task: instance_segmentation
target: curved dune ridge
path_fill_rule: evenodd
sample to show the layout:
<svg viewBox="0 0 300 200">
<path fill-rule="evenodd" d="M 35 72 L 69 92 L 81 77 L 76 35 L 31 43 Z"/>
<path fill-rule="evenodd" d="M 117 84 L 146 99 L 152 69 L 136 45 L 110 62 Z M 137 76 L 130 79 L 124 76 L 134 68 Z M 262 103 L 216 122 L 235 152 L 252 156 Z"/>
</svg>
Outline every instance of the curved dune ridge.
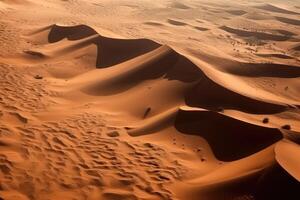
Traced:
<svg viewBox="0 0 300 200">
<path fill-rule="evenodd" d="M 96 31 L 89 27 L 84 25 L 81 25 L 73 27 L 66 27 L 55 25 L 51 29 L 50 34 L 49 32 L 48 40 L 50 43 L 54 43 L 66 38 L 69 40 L 78 40 L 90 37 L 94 35 L 97 35 L 97 37 L 92 37 L 91 39 L 78 44 L 79 46 L 94 44 L 98 47 L 98 53 L 96 66 L 101 68 L 114 65 L 130 59 L 154 49 L 160 45 L 152 41 L 144 39 L 138 40 L 125 40 L 109 38 L 103 37 L 98 35 Z M 131 51 L 126 51 L 127 47 L 131 48 Z"/>
<path fill-rule="evenodd" d="M 234 119 L 220 113 L 227 109 L 234 109 L 248 113 L 271 114 L 283 112 L 293 108 L 287 105 L 267 102 L 245 96 L 221 85 L 211 79 L 201 70 L 201 66 L 198 66 L 186 58 L 167 46 L 163 46 L 155 42 L 144 39 L 129 40 L 108 38 L 100 35 L 93 29 L 84 25 L 70 27 L 54 25 L 45 30 L 49 31 L 48 39 L 49 43 L 58 43 L 65 39 L 76 44 L 67 44 L 74 48 L 64 47 L 70 51 L 75 51 L 83 46 L 90 45 L 96 45 L 97 49 L 97 59 L 95 66 L 104 70 L 93 70 L 74 77 L 68 83 L 71 88 L 74 85 L 79 85 L 79 89 L 87 94 L 94 96 L 107 96 L 128 93 L 129 96 L 133 95 L 131 91 L 146 81 L 155 80 L 164 84 L 162 80 L 175 81 L 186 86 L 177 102 L 174 106 L 184 104 L 195 107 L 208 109 L 213 111 L 195 111 L 191 110 L 179 111 L 176 118 L 173 123 L 175 128 L 181 133 L 199 135 L 207 140 L 217 157 L 222 160 L 235 160 L 252 154 L 281 139 L 281 135 L 279 129 L 272 129 L 249 124 L 245 122 Z M 300 72 L 298 67 L 286 66 L 274 64 L 252 64 L 252 68 L 241 63 L 234 71 L 230 70 L 227 72 L 239 74 L 241 72 L 243 76 L 266 76 L 291 78 L 300 76 Z M 166 108 L 162 107 L 157 110 L 154 115 L 160 115 Z M 155 109 L 155 104 L 145 108 L 144 112 L 146 113 L 148 109 Z M 224 130 L 223 139 L 218 136 L 220 130 Z M 134 108 L 124 109 L 131 113 Z M 172 93 L 175 88 L 170 88 L 168 92 Z M 150 92 L 150 98 L 155 95 Z M 218 124 L 217 128 L 213 124 Z M 247 72 L 244 70 L 252 70 Z M 147 117 L 144 113 L 144 118 Z"/>
<path fill-rule="evenodd" d="M 277 129 L 272 129 L 251 124 L 231 118 L 215 112 L 203 110 L 196 110 L 186 109 L 188 110 L 181 109 L 179 112 L 175 121 L 175 125 L 176 129 L 183 133 L 200 135 L 202 137 L 206 139 L 211 146 L 217 158 L 230 161 L 243 158 L 261 150 L 281 139 L 283 134 Z M 221 135 L 220 130 L 225 130 Z"/>
<path fill-rule="evenodd" d="M 20 135 L 14 136 L 14 140 L 4 138 L 0 138 L 0 148 L 6 149 L 11 158 L 4 158 L 0 169 L 10 175 L 14 173 L 22 174 L 20 182 L 8 181 L 11 194 L 0 191 L 0 195 L 27 199 L 70 199 L 84 190 L 84 198 L 92 194 L 92 199 L 114 200 L 119 199 L 186 199 L 197 200 L 201 197 L 208 200 L 231 199 L 249 199 L 253 200 L 274 199 L 279 192 L 272 192 L 271 182 L 278 188 L 282 180 L 290 189 L 283 187 L 283 194 L 290 198 L 297 191 L 299 178 L 298 161 L 291 155 L 299 153 L 299 146 L 295 137 L 300 134 L 299 117 L 299 87 L 300 67 L 292 64 L 248 62 L 201 52 L 197 54 L 180 52 L 169 46 L 147 39 L 128 39 L 105 37 L 93 27 L 86 25 L 67 26 L 55 24 L 31 32 L 23 37 L 36 45 L 21 52 L 17 60 L 28 65 L 24 70 L 33 69 L 32 77 L 24 77 L 20 74 L 12 74 L 11 65 L 0 71 L 2 76 L 11 82 L 5 84 L 3 91 L 8 91 L 12 93 L 3 105 L 6 109 L 14 108 L 15 112 L 0 111 L 0 118 L 8 124 L 0 129 L 5 133 L 15 129 L 22 134 L 21 144 L 15 141 Z M 255 37 L 261 40 L 287 41 L 297 36 L 280 31 L 276 34 L 250 31 L 221 26 L 221 30 L 245 38 Z M 35 107 L 33 115 L 26 115 L 25 110 L 19 112 L 20 105 L 8 101 L 15 98 L 25 99 L 22 106 Z M 270 11 L 291 14 L 297 13 L 268 5 L 259 8 Z M 174 2 L 170 7 L 184 11 L 193 9 L 183 4 Z M 281 54 L 267 54 L 256 54 L 261 57 L 275 57 L 288 60 L 288 56 Z M 43 158 L 37 170 L 26 169 L 31 165 L 27 160 L 32 159 L 37 163 Z M 189 25 L 183 22 L 167 19 L 168 23 L 178 27 Z M 230 14 L 240 16 L 248 14 L 241 10 L 229 10 Z M 22 92 L 21 97 L 16 97 L 10 83 Z M 164 24 L 150 21 L 146 24 L 158 28 Z M 52 84 L 49 90 L 42 89 L 43 84 Z M 8 63 L 17 64 L 12 59 L 6 58 Z M 33 150 L 27 151 L 23 149 L 34 145 Z M 46 97 L 45 102 L 39 103 L 41 97 Z M 25 78 L 29 80 L 24 85 L 21 81 Z M 282 87 L 279 83 L 283 81 L 287 84 Z M 49 191 L 42 186 L 50 186 Z M 33 95 L 27 98 L 30 90 Z M 110 123 L 119 125 L 110 127 Z M 31 180 L 25 178 L 32 175 Z"/>
<path fill-rule="evenodd" d="M 225 26 L 223 26 L 219 28 L 227 32 L 235 34 L 242 37 L 254 37 L 261 40 L 281 41 L 285 41 L 291 39 L 291 36 L 283 35 L 278 35 L 261 32 L 248 31 L 246 30 L 237 29 Z"/>
<path fill-rule="evenodd" d="M 276 17 L 277 20 L 284 23 L 297 26 L 300 26 L 300 20 L 293 19 L 289 18 L 281 17 Z"/>
<path fill-rule="evenodd" d="M 283 112 L 293 108 L 292 105 L 284 105 L 284 102 L 276 103 L 262 100 L 240 94 L 230 88 L 220 85 L 218 80 L 214 80 L 206 74 L 206 70 L 167 46 L 161 45 L 153 41 L 145 39 L 121 39 L 109 38 L 99 35 L 95 30 L 90 27 L 85 25 L 80 25 L 71 27 L 54 25 L 33 33 L 36 35 L 46 31 L 48 35 L 48 41 L 51 45 L 55 44 L 58 48 L 50 47 L 55 52 L 75 52 L 84 47 L 94 45 L 97 47 L 96 60 L 94 67 L 99 68 L 72 77 L 69 82 L 70 87 L 77 84 L 82 91 L 94 96 L 111 95 L 120 93 L 129 92 L 146 81 L 154 80 L 158 82 L 165 80 L 178 82 L 185 87 L 178 105 L 184 104 L 195 107 L 207 109 L 218 112 L 222 112 L 226 109 L 236 109 L 248 113 L 271 114 Z M 229 74 L 238 75 L 249 77 L 267 77 L 290 78 L 300 77 L 300 68 L 296 66 L 291 66 L 276 64 L 244 63 L 223 59 L 223 67 L 216 69 Z M 66 45 L 60 46 L 60 42 L 66 42 L 65 40 L 70 41 Z M 50 53 L 54 59 L 57 54 Z M 219 58 L 215 58 L 211 56 L 217 63 Z M 300 106 L 297 103 L 293 106 Z"/>
<path fill-rule="evenodd" d="M 279 7 L 275 5 L 269 4 L 263 4 L 265 5 L 257 6 L 257 8 L 272 12 L 278 13 L 289 14 L 296 15 L 300 15 L 300 13 L 292 11 L 282 8 Z"/>
<path fill-rule="evenodd" d="M 227 11 L 227 12 L 233 15 L 240 16 L 245 15 L 247 12 L 243 10 L 231 10 Z"/>
<path fill-rule="evenodd" d="M 282 141 L 278 143 L 275 148 L 276 159 L 281 166 L 294 177 L 299 181 L 300 179 L 300 173 L 298 169 L 299 164 L 299 160 L 292 156 L 298 154 L 300 150 L 299 145 L 296 144 L 290 141 Z"/>
</svg>

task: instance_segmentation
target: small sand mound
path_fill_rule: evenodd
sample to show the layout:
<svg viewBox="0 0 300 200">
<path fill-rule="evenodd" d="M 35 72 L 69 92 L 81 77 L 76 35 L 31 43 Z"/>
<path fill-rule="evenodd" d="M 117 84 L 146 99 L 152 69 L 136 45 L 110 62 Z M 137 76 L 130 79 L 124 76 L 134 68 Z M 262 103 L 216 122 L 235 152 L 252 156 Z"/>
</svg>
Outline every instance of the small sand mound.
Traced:
<svg viewBox="0 0 300 200">
<path fill-rule="evenodd" d="M 247 12 L 243 10 L 228 10 L 230 11 L 225 11 L 233 15 L 240 16 L 245 15 Z"/>
<path fill-rule="evenodd" d="M 26 54 L 31 56 L 35 58 L 46 58 L 47 56 L 40 52 L 29 50 L 24 50 L 23 52 Z"/>
<path fill-rule="evenodd" d="M 109 132 L 106 134 L 110 137 L 118 137 L 119 135 L 120 134 L 116 131 L 111 131 L 113 132 Z"/>
<path fill-rule="evenodd" d="M 197 30 L 202 31 L 208 31 L 210 29 L 206 28 L 197 26 L 193 27 Z"/>
<path fill-rule="evenodd" d="M 169 19 L 167 20 L 169 24 L 177 26 L 183 26 L 188 25 L 186 23 L 171 19 Z"/>
<path fill-rule="evenodd" d="M 152 26 L 164 26 L 164 25 L 158 22 L 145 22 L 144 24 Z"/>
</svg>

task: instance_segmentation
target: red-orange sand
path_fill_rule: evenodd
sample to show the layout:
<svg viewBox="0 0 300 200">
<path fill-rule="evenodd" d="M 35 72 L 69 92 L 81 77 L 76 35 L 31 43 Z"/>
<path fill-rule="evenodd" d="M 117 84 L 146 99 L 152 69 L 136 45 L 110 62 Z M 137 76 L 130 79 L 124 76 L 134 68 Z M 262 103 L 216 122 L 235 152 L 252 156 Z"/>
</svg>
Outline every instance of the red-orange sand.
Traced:
<svg viewBox="0 0 300 200">
<path fill-rule="evenodd" d="M 11 200 L 260 200 L 300 200 L 300 2 L 279 0 L 233 1 L 223 0 L 43 0 L 0 0 L 0 199 Z"/>
</svg>

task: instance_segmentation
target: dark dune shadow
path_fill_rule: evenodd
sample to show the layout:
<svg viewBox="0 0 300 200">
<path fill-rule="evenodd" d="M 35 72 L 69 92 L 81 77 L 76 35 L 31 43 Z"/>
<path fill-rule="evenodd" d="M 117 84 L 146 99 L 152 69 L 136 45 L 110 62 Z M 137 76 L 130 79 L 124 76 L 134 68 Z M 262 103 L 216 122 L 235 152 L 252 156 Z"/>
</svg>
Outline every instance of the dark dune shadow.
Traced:
<svg viewBox="0 0 300 200">
<path fill-rule="evenodd" d="M 288 106 L 265 102 L 247 97 L 223 87 L 204 76 L 203 76 L 202 80 L 193 88 L 186 94 L 185 99 L 186 104 L 193 107 L 199 107 L 217 111 L 217 110 L 222 109 L 235 109 L 250 113 L 259 114 L 267 113 L 272 114 L 281 112 L 286 110 Z"/>
<path fill-rule="evenodd" d="M 191 8 L 190 7 L 182 3 L 178 2 L 175 2 L 171 4 L 172 9 L 173 8 L 186 10 Z"/>
<path fill-rule="evenodd" d="M 274 6 L 270 4 L 266 4 L 264 5 L 255 7 L 257 8 L 268 11 L 277 13 L 290 14 L 296 15 L 300 15 L 300 13 L 295 12 L 281 8 Z"/>
<path fill-rule="evenodd" d="M 273 58 L 288 59 L 293 59 L 293 57 L 287 55 L 281 54 L 255 54 L 258 56 L 266 58 Z"/>
<path fill-rule="evenodd" d="M 247 123 L 210 111 L 186 111 L 180 110 L 175 121 L 175 128 L 182 133 L 196 135 L 200 136 L 207 140 L 217 158 L 223 161 L 231 161 L 243 158 L 257 152 L 282 139 L 282 135 L 280 131 L 276 129 L 267 128 Z"/>
<path fill-rule="evenodd" d="M 185 57 L 179 54 L 176 51 L 176 54 L 178 54 L 178 58 L 177 61 L 170 70 L 166 73 L 165 78 L 169 80 L 177 80 L 182 82 L 189 83 L 194 82 L 199 80 L 205 76 L 201 69 L 188 59 Z"/>
<path fill-rule="evenodd" d="M 300 51 L 300 44 L 296 46 L 292 48 L 292 49 L 296 51 Z"/>
<path fill-rule="evenodd" d="M 291 78 L 295 78 L 300 77 L 300 66 L 296 66 L 280 64 L 272 63 L 240 63 L 239 65 L 235 67 L 229 68 L 230 73 L 231 73 L 244 76 L 255 77 L 272 77 Z"/>
<path fill-rule="evenodd" d="M 215 56 L 202 53 L 198 53 L 194 51 L 189 51 L 198 58 L 213 65 L 219 70 L 224 72 L 242 76 L 253 77 L 268 77 L 291 78 L 295 78 L 300 77 L 300 66 L 288 65 L 281 64 L 275 63 L 246 63 L 227 59 Z"/>
<path fill-rule="evenodd" d="M 294 36 L 298 35 L 294 33 L 286 30 L 279 29 L 275 30 L 275 31 L 282 35 L 290 36 Z"/>
<path fill-rule="evenodd" d="M 69 40 L 78 40 L 89 37 L 90 36 L 98 34 L 95 30 L 88 26 L 84 25 L 80 25 L 67 27 L 55 25 L 53 25 L 48 36 L 48 39 L 49 43 L 54 43 L 66 38 Z"/>
<path fill-rule="evenodd" d="M 230 10 L 226 11 L 226 12 L 236 16 L 241 16 L 246 14 L 248 12 L 241 10 Z"/>
<path fill-rule="evenodd" d="M 143 24 L 147 25 L 156 26 L 163 26 L 163 24 L 156 22 L 146 22 Z"/>
<path fill-rule="evenodd" d="M 274 165 L 264 170 L 264 171 L 254 189 L 255 193 L 254 197 L 258 200 L 266 200 L 270 199 L 275 200 L 281 200 L 286 199 L 293 200 L 297 200 L 298 198 L 300 186 L 300 182 L 299 182 L 284 170 L 278 163 L 274 163 Z"/>
<path fill-rule="evenodd" d="M 110 95 L 123 92 L 135 86 L 141 82 L 147 80 L 156 79 L 160 77 L 170 80 L 177 80 L 186 83 L 191 83 L 196 81 L 200 79 L 204 75 L 202 71 L 194 64 L 189 60 L 176 52 L 172 49 L 166 46 L 162 46 L 162 47 L 151 52 L 148 53 L 154 55 L 143 55 L 143 60 L 146 62 L 136 62 L 131 65 L 132 69 L 121 73 L 109 80 L 104 83 L 97 84 L 90 87 L 86 92 L 93 95 Z M 99 93 L 95 93 L 95 91 L 99 91 Z M 164 47 L 167 50 L 163 50 Z"/>
<path fill-rule="evenodd" d="M 300 26 L 300 20 L 293 19 L 282 17 L 276 17 L 277 20 L 284 23 L 291 25 L 293 25 Z"/>
<path fill-rule="evenodd" d="M 260 40 L 264 40 L 279 41 L 286 41 L 292 38 L 289 36 L 281 35 L 277 35 L 261 32 L 248 31 L 239 29 L 237 29 L 225 26 L 223 26 L 219 28 L 227 32 L 237 35 L 241 37 L 252 37 L 256 38 Z"/>
<path fill-rule="evenodd" d="M 103 68 L 112 66 L 146 53 L 155 49 L 161 46 L 161 45 L 153 41 L 146 39 L 117 39 L 104 37 L 99 35 L 95 30 L 90 27 L 85 25 L 81 25 L 69 27 L 54 25 L 51 29 L 49 34 L 48 39 L 50 43 L 54 43 L 66 38 L 66 39 L 75 41 L 76 40 L 80 40 L 94 35 L 96 36 L 73 46 L 69 50 L 75 49 L 90 44 L 95 44 L 98 50 L 98 54 L 96 64 L 97 68 Z"/>
<path fill-rule="evenodd" d="M 97 64 L 96 64 L 98 68 L 103 68 L 115 65 L 123 62 L 144 54 L 153 50 L 160 47 L 161 45 L 153 41 L 146 39 L 120 39 L 108 38 L 100 36 L 98 40 L 95 41 L 96 46 L 97 44 L 98 49 Z"/>
<path fill-rule="evenodd" d="M 104 84 L 105 86 L 109 85 L 111 89 L 105 90 L 107 94 L 112 94 L 124 91 L 134 86 L 142 81 L 162 77 L 169 80 L 177 80 L 183 82 L 190 83 L 195 82 L 195 87 L 190 93 L 188 90 L 185 100 L 188 105 L 212 109 L 216 111 L 219 107 L 236 109 L 252 113 L 276 113 L 286 110 L 288 106 L 269 103 L 253 99 L 232 91 L 216 83 L 205 76 L 201 69 L 188 59 L 167 46 L 163 46 L 151 40 L 145 39 L 120 39 L 104 37 L 94 33 L 97 32 L 89 27 L 84 25 L 69 27 L 61 27 L 56 25 L 50 32 L 49 37 L 49 41 L 56 42 L 65 38 L 72 40 L 79 40 L 83 38 L 89 38 L 66 48 L 69 52 L 90 44 L 95 44 L 97 47 L 97 59 L 96 68 L 103 68 L 110 67 L 140 56 L 145 56 L 141 58 L 148 60 L 145 62 L 135 62 L 133 68 L 129 71 L 124 71 Z M 234 74 L 253 77 L 265 76 L 276 77 L 300 77 L 300 67 L 280 65 L 281 64 L 261 64 L 243 63 L 216 58 L 212 59 L 207 59 L 219 61 L 223 64 L 221 70 Z M 97 83 L 91 91 L 96 91 Z"/>
<path fill-rule="evenodd" d="M 202 27 L 194 26 L 194 28 L 200 31 L 208 31 L 210 29 Z"/>
<path fill-rule="evenodd" d="M 188 25 L 186 23 L 175 20 L 169 19 L 168 20 L 167 19 L 168 23 L 176 26 L 183 26 Z"/>
</svg>

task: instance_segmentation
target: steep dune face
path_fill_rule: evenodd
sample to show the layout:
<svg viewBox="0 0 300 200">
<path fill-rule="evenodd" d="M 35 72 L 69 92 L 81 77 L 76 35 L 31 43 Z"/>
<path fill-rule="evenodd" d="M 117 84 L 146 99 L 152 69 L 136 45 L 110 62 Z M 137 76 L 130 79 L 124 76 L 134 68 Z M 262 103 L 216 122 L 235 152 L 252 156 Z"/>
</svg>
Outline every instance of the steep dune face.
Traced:
<svg viewBox="0 0 300 200">
<path fill-rule="evenodd" d="M 296 196 L 297 196 L 299 185 L 299 181 L 298 181 L 284 170 L 277 162 L 268 168 L 266 168 L 265 173 L 258 182 L 257 186 L 256 187 L 256 191 L 255 198 L 260 200 L 267 199 L 275 199 L 288 198 L 292 199 Z"/>
<path fill-rule="evenodd" d="M 175 124 L 176 129 L 183 133 L 190 134 L 196 134 L 206 139 L 211 146 L 217 158 L 224 161 L 230 161 L 240 159 L 255 153 L 269 146 L 282 138 L 282 134 L 279 130 L 262 127 L 255 125 L 246 123 L 214 112 L 203 110 L 180 110 L 176 119 Z"/>
<path fill-rule="evenodd" d="M 276 17 L 277 20 L 283 23 L 290 24 L 291 25 L 300 26 L 300 20 L 293 19 L 289 18 L 281 17 Z"/>
<path fill-rule="evenodd" d="M 294 199 L 299 196 L 299 171 L 300 105 L 300 71 L 298 55 L 299 31 L 296 17 L 300 15 L 298 7 L 282 7 L 278 5 L 244 2 L 198 1 L 152 1 L 146 0 L 117 2 L 108 0 L 68 1 L 54 0 L 50 2 L 30 0 L 26 3 L 18 1 L 0 1 L 0 183 L 0 199 L 85 199 L 122 200 L 141 199 L 146 200 L 197 199 L 216 200 L 248 199 L 253 200 Z M 8 10 L 2 14 L 2 7 Z"/>
<path fill-rule="evenodd" d="M 99 68 L 103 68 L 115 65 L 131 59 L 155 49 L 160 46 L 156 43 L 147 39 L 133 40 L 125 40 L 109 38 L 104 37 L 99 35 L 96 31 L 90 27 L 84 25 L 72 27 L 66 27 L 54 25 L 51 29 L 48 39 L 50 43 L 58 42 L 65 38 L 69 40 L 78 40 L 82 39 L 87 38 L 93 35 L 98 35 L 98 36 L 90 41 L 93 44 L 97 46 L 98 50 L 97 61 L 96 66 Z"/>
<path fill-rule="evenodd" d="M 65 39 L 71 41 L 78 41 L 71 46 L 62 48 L 59 52 L 65 51 L 66 52 L 79 49 L 85 46 L 92 45 L 96 45 L 97 49 L 97 57 L 96 66 L 99 68 L 103 68 L 112 66 L 123 62 L 148 52 L 155 49 L 160 45 L 152 41 L 146 39 L 134 40 L 119 39 L 107 38 L 99 35 L 94 29 L 90 27 L 85 25 L 81 25 L 70 27 L 63 26 L 57 25 L 52 25 L 38 31 L 34 32 L 34 34 L 39 34 L 42 32 L 48 34 L 48 43 L 56 43 L 60 41 Z M 131 49 L 127 51 L 127 49 Z"/>
<path fill-rule="evenodd" d="M 278 7 L 278 6 L 270 4 L 266 4 L 264 5 L 256 7 L 267 11 L 278 13 L 288 14 L 295 15 L 300 15 L 300 13 L 291 11 L 283 8 Z"/>
<path fill-rule="evenodd" d="M 80 85 L 83 91 L 90 95 L 97 96 L 104 96 L 114 95 L 132 90 L 143 82 L 149 80 L 154 80 L 160 77 L 169 80 L 174 80 L 191 85 L 184 93 L 179 103 L 202 108 L 206 108 L 221 112 L 225 109 L 237 109 L 248 113 L 265 114 L 273 114 L 287 111 L 290 107 L 279 104 L 274 104 L 251 98 L 235 92 L 225 87 L 220 85 L 212 80 L 201 71 L 201 66 L 196 65 L 167 46 L 161 46 L 147 53 L 139 52 L 139 56 L 132 58 L 129 55 L 123 63 L 112 61 L 117 65 L 111 64 L 107 66 L 109 69 L 102 71 L 94 70 L 74 78 L 71 80 L 70 84 Z M 280 130 L 261 127 L 231 118 L 224 115 L 208 111 L 185 111 L 181 110 L 177 113 L 174 123 L 175 128 L 179 131 L 186 134 L 199 134 L 208 141 L 217 157 L 222 160 L 234 160 L 239 159 L 257 152 L 281 139 L 281 134 Z M 230 60 L 224 67 L 225 72 L 247 76 L 266 76 L 291 78 L 298 77 L 298 67 L 294 66 L 285 66 L 274 64 L 252 64 L 252 70 L 247 64 L 237 63 L 230 65 Z M 135 44 L 144 42 L 141 40 L 135 40 L 133 44 L 127 46 L 128 51 L 135 50 Z M 116 41 L 112 42 L 122 48 L 123 42 L 119 43 L 119 39 L 108 39 L 107 41 Z M 99 49 L 105 50 L 106 42 L 103 48 L 101 38 L 97 43 Z M 143 111 L 148 115 L 147 110 L 155 109 L 155 105 L 151 105 Z M 217 136 L 220 129 L 231 135 L 222 134 L 222 136 Z M 98 54 L 97 60 L 102 60 L 103 54 Z M 55 30 L 51 30 L 52 34 L 58 34 Z M 201 132 L 206 133 L 210 133 L 207 135 L 201 135 Z M 66 33 L 71 32 L 64 27 Z M 74 36 L 68 40 L 76 40 Z M 212 124 L 219 124 L 217 128 Z M 276 67 L 277 71 L 271 70 Z M 75 27 L 70 27 L 71 31 Z M 79 36 L 78 40 L 83 39 Z M 132 134 L 136 131 L 131 130 Z"/>
<path fill-rule="evenodd" d="M 278 104 L 274 104 L 247 97 L 237 93 L 219 85 L 212 81 L 208 79 L 204 79 L 203 81 L 198 83 L 186 96 L 186 101 L 187 105 L 200 107 L 207 108 L 217 111 L 221 111 L 224 109 L 235 109 L 243 111 L 250 113 L 257 113 L 261 114 L 265 113 L 276 113 L 281 112 L 287 109 L 287 106 L 282 105 Z M 205 94 L 205 97 L 201 96 Z"/>
<path fill-rule="evenodd" d="M 128 133 L 132 136 L 141 136 L 154 133 L 172 127 L 179 133 L 187 136 L 195 135 L 204 139 L 211 148 L 214 159 L 230 162 L 237 162 L 232 166 L 238 166 L 239 160 L 254 155 L 258 154 L 266 148 L 282 139 L 283 135 L 277 126 L 273 128 L 252 124 L 251 120 L 246 122 L 236 116 L 227 115 L 226 109 L 238 110 L 250 114 L 276 114 L 288 111 L 293 108 L 283 104 L 272 103 L 240 94 L 231 89 L 219 83 L 218 79 L 213 79 L 207 74 L 207 69 L 193 62 L 169 47 L 145 39 L 130 40 L 107 38 L 100 35 L 91 27 L 84 25 L 70 27 L 54 25 L 34 32 L 33 36 L 37 37 L 37 42 L 44 35 L 48 34 L 48 43 L 41 42 L 39 49 L 43 52 L 47 51 L 48 58 L 40 56 L 40 63 L 54 62 L 63 54 L 68 55 L 69 59 L 74 60 L 82 59 L 73 57 L 78 50 L 83 54 L 90 54 L 96 56 L 96 63 L 83 62 L 92 69 L 74 76 L 65 84 L 62 95 L 67 95 L 81 91 L 84 96 L 90 96 L 95 101 L 107 106 L 106 110 L 125 110 L 125 115 L 133 117 L 131 121 L 139 125 L 128 125 Z M 228 182 L 224 181 L 208 188 L 211 183 L 211 178 L 198 180 L 200 186 L 191 190 L 210 199 L 218 198 L 221 193 L 240 195 L 249 192 L 248 187 L 256 187 L 257 181 L 261 175 L 260 171 L 251 172 L 246 170 L 242 173 L 249 174 L 239 176 Z M 253 69 L 248 69 L 251 64 L 239 63 L 225 60 L 224 69 L 214 68 L 223 73 L 251 77 L 275 77 L 294 78 L 299 76 L 296 66 L 285 66 L 274 64 L 252 64 Z M 278 162 L 294 176 L 297 177 L 296 170 L 281 159 L 286 150 L 277 146 Z M 145 95 L 142 88 L 147 81 L 152 83 L 147 96 L 146 105 L 136 100 Z M 162 106 L 162 101 L 154 102 L 157 94 L 175 102 Z M 127 197 L 127 193 L 103 193 L 103 198 L 118 197 Z M 62 138 L 53 138 L 53 142 L 57 143 L 63 146 L 67 146 L 68 141 Z M 3 140 L 2 146 L 6 146 L 10 143 Z M 195 108 L 179 107 L 186 104 Z M 92 49 L 85 48 L 93 45 L 97 47 Z M 214 176 L 223 177 L 222 171 L 219 175 L 215 174 Z M 41 55 L 33 51 L 32 56 Z M 235 181 L 244 184 L 236 186 Z M 201 162 L 206 162 L 206 158 L 201 158 Z M 241 194 L 233 192 L 241 189 Z M 276 74 L 271 68 L 277 68 Z M 259 190 L 258 200 L 262 195 Z M 154 84 L 157 89 L 151 88 Z M 129 198 L 138 198 L 136 196 L 128 197 Z M 118 99 L 123 99 L 121 104 Z M 215 58 L 216 63 L 219 58 Z M 167 149 L 169 144 L 165 144 Z M 177 84 L 168 84 L 172 82 Z M 117 100 L 112 99 L 115 96 Z"/>
<path fill-rule="evenodd" d="M 260 40 L 264 40 L 281 41 L 285 41 L 290 39 L 291 38 L 285 35 L 277 35 L 265 33 L 254 32 L 242 30 L 231 28 L 232 27 L 222 26 L 224 27 L 219 27 L 223 30 L 227 32 L 235 34 L 242 37 L 254 37 Z"/>
<path fill-rule="evenodd" d="M 292 142 L 284 141 L 277 143 L 275 150 L 277 162 L 289 173 L 299 181 L 300 177 L 299 171 L 297 168 L 299 165 L 299 160 L 291 156 L 292 155 L 298 154 L 299 148 L 299 146 Z"/>
</svg>

